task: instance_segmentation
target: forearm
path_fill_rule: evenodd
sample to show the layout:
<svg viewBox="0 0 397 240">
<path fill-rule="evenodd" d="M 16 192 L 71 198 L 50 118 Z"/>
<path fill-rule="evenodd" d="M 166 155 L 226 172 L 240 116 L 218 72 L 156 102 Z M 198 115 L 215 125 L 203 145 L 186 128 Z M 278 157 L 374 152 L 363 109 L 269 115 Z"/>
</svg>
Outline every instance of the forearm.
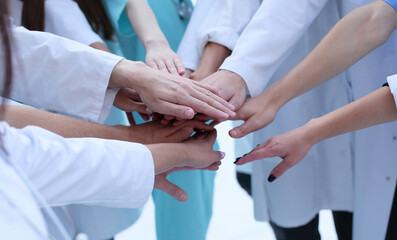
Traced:
<svg viewBox="0 0 397 240">
<path fill-rule="evenodd" d="M 226 47 L 216 43 L 210 42 L 206 45 L 206 46 L 199 64 L 195 72 L 194 76 L 198 77 L 198 81 L 204 78 L 217 71 L 218 69 L 226 58 L 231 54 L 231 50 Z"/>
<path fill-rule="evenodd" d="M 397 120 L 397 111 L 394 99 L 388 87 L 383 87 L 364 97 L 339 109 L 332 112 L 319 118 L 312 120 L 303 127 L 308 134 L 308 136 L 311 142 L 315 143 L 328 138 L 342 134 L 354 131 L 372 126 Z"/>
<path fill-rule="evenodd" d="M 152 10 L 145 0 L 128 0 L 126 7 L 126 12 L 129 19 L 133 27 L 139 38 L 145 47 L 146 48 L 150 48 L 152 45 L 163 44 L 169 45 L 158 24 L 157 20 Z"/>
<path fill-rule="evenodd" d="M 120 128 L 116 127 L 107 126 L 90 122 L 79 120 L 56 114 L 43 111 L 28 107 L 8 105 L 4 119 L 11 126 L 17 128 L 23 128 L 30 125 L 37 126 L 45 129 L 67 138 L 93 137 L 97 138 L 121 140 L 128 141 L 129 139 L 129 131 L 124 131 Z"/>
<path fill-rule="evenodd" d="M 154 165 L 155 171 L 155 175 L 165 172 L 175 167 L 183 166 L 183 164 L 188 158 L 188 152 L 183 144 L 177 143 L 163 143 L 161 144 L 155 144 L 146 146 L 152 154 Z"/>
<path fill-rule="evenodd" d="M 360 59 L 379 46 L 382 45 L 397 26 L 397 14 L 393 8 L 383 1 L 377 1 L 355 10 L 342 19 L 327 35 L 309 55 L 283 78 L 272 86 L 272 90 L 275 91 L 274 96 L 279 98 L 280 104 L 278 105 L 283 105 L 290 100 L 334 77 L 344 71 Z M 281 99 L 279 92 L 283 93 Z"/>
</svg>

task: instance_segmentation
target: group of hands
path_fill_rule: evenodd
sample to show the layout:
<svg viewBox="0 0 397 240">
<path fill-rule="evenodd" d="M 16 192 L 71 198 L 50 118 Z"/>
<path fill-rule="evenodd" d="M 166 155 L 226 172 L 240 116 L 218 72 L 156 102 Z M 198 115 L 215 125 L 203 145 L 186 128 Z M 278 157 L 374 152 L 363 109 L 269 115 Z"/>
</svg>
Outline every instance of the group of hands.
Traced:
<svg viewBox="0 0 397 240">
<path fill-rule="evenodd" d="M 244 120 L 243 124 L 229 131 L 229 135 L 234 138 L 241 138 L 270 124 L 274 119 L 279 109 L 265 93 L 246 100 L 246 83 L 238 74 L 225 70 L 210 72 L 193 72 L 185 68 L 179 56 L 170 49 L 164 49 L 155 53 L 147 52 L 146 63 L 134 62 L 123 60 L 116 66 L 112 74 L 110 85 L 120 88 L 113 105 L 126 112 L 130 123 L 129 131 L 135 136 L 142 136 L 141 144 L 176 143 L 185 144 L 187 149 L 192 153 L 187 163 L 157 175 L 155 181 L 155 187 L 166 192 L 180 201 L 187 201 L 187 195 L 182 189 L 168 181 L 166 177 L 175 171 L 199 169 L 210 170 L 218 170 L 222 159 L 226 154 L 212 150 L 216 137 L 215 125 L 226 120 Z M 235 162 L 236 165 L 241 165 L 255 160 L 278 156 L 284 160 L 273 169 L 269 176 L 271 181 L 279 177 L 287 170 L 302 160 L 314 143 L 301 141 L 304 131 L 298 129 L 270 139 L 264 143 L 259 145 Z M 134 111 L 138 112 L 145 121 L 153 120 L 144 124 L 136 125 L 132 115 Z"/>
</svg>

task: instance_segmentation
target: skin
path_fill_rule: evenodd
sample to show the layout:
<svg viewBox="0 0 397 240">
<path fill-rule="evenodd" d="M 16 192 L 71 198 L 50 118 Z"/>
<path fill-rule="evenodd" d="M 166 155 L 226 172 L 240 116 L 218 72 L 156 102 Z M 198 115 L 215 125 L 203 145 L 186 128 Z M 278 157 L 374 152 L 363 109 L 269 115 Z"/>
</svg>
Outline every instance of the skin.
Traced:
<svg viewBox="0 0 397 240">
<path fill-rule="evenodd" d="M 210 42 L 205 46 L 202 57 L 196 70 L 190 74 L 189 78 L 193 80 L 200 81 L 204 79 L 217 71 L 225 59 L 231 54 L 231 50 L 222 45 L 212 42 Z"/>
<path fill-rule="evenodd" d="M 217 88 L 197 82 L 193 83 L 185 78 L 174 79 L 170 81 L 173 77 L 154 73 L 157 71 L 150 71 L 139 63 L 135 63 L 123 60 L 116 66 L 115 71 L 119 72 L 121 70 L 122 74 L 112 74 L 110 87 L 126 88 L 117 94 L 115 101 L 115 106 L 122 110 L 126 111 L 129 120 L 131 124 L 135 123 L 131 111 L 138 111 L 145 120 L 149 120 L 152 113 L 156 112 L 170 116 L 169 118 L 186 119 L 190 119 L 194 117 L 195 112 L 203 113 L 221 121 L 235 116 L 233 105 L 228 103 L 218 96 L 220 92 Z M 165 37 L 160 28 L 153 12 L 145 0 L 128 0 L 126 7 L 126 13 L 133 27 L 141 41 L 145 47 L 147 53 L 146 58 L 146 64 L 154 69 L 173 74 L 183 76 L 185 73 L 185 69 L 181 60 L 177 54 L 172 51 Z M 102 43 L 94 43 L 91 46 L 97 49 L 110 52 L 108 48 Z M 155 78 L 163 78 L 162 85 L 157 84 Z M 229 54 L 227 49 L 222 49 L 222 55 Z M 158 86 L 159 89 L 150 89 L 151 86 Z M 136 71 L 123 69 L 133 68 L 136 67 Z M 130 79 L 125 79 L 124 74 L 130 76 Z M 149 77 L 152 80 L 150 85 L 147 81 Z M 160 93 L 156 97 L 155 92 Z"/>
<path fill-rule="evenodd" d="M 145 0 L 128 0 L 126 6 L 126 13 L 133 27 L 144 46 L 146 50 L 146 64 L 155 69 L 182 76 L 185 72 L 185 68 L 179 56 L 171 49 L 167 40 L 161 30 L 154 14 L 150 7 Z"/>
<path fill-rule="evenodd" d="M 289 169 L 299 163 L 307 154 L 313 145 L 320 141 L 331 137 L 372 126 L 397 120 L 397 111 L 394 99 L 388 87 L 384 87 L 358 100 L 319 118 L 313 119 L 303 126 L 278 136 L 272 138 L 257 147 L 241 159 L 235 164 L 240 165 L 256 160 L 271 157 L 279 157 L 283 159 L 270 173 L 269 181 L 272 181 L 281 176 Z"/>
<path fill-rule="evenodd" d="M 174 116 L 183 119 L 192 119 L 196 112 L 205 114 L 211 116 L 215 119 L 222 120 L 235 116 L 234 107 L 218 96 L 219 90 L 215 87 L 178 76 L 159 71 L 151 68 L 142 63 L 129 61 L 124 59 L 117 64 L 112 72 L 109 84 L 109 88 L 130 88 L 135 90 L 139 95 L 142 101 L 151 110 L 162 114 Z M 156 85 L 156 88 L 151 87 Z"/>
<path fill-rule="evenodd" d="M 245 120 L 244 124 L 231 130 L 229 133 L 232 138 L 240 138 L 250 133 L 258 130 L 270 124 L 274 119 L 279 109 L 289 101 L 294 98 L 336 76 L 348 68 L 360 59 L 376 48 L 380 46 L 388 39 L 390 35 L 397 27 L 397 13 L 392 7 L 383 1 L 376 1 L 354 10 L 337 23 L 334 27 L 310 54 L 300 63 L 281 79 L 270 86 L 260 95 L 248 101 L 238 110 L 236 119 Z"/>
<path fill-rule="evenodd" d="M 216 72 L 226 58 L 231 54 L 231 50 L 230 50 L 222 45 L 210 42 L 205 46 L 202 57 L 198 66 L 196 70 L 194 71 L 187 69 L 184 75 L 186 77 L 196 81 L 200 81 L 204 79 L 212 74 Z M 163 124 L 167 124 L 175 118 L 169 115 L 165 115 L 162 121 Z M 174 123 L 176 126 L 183 123 L 184 120 L 176 118 L 178 119 Z M 214 118 L 208 117 L 199 120 L 204 120 L 208 121 Z M 197 119 L 197 114 L 195 118 Z"/>
<path fill-rule="evenodd" d="M 31 125 L 38 126 L 58 134 L 64 137 L 69 138 L 91 137 L 136 142 L 144 144 L 152 144 L 147 146 L 152 154 L 156 172 L 155 187 L 169 194 L 178 200 L 183 201 L 187 201 L 187 194 L 177 186 L 168 182 L 166 176 L 172 172 L 184 170 L 198 169 L 217 170 L 220 165 L 220 160 L 224 157 L 224 153 L 216 152 L 212 149 L 216 136 L 216 132 L 212 131 L 213 127 L 206 125 L 200 121 L 194 120 L 186 121 L 181 125 L 176 127 L 172 126 L 165 126 L 158 121 L 131 127 L 123 126 L 107 126 L 75 119 L 52 113 L 47 112 L 24 106 L 15 106 L 11 105 L 6 107 L 6 111 L 2 119 L 14 127 L 21 128 Z M 213 132 L 204 132 L 183 143 L 178 143 L 189 138 L 193 133 L 197 129 Z"/>
</svg>

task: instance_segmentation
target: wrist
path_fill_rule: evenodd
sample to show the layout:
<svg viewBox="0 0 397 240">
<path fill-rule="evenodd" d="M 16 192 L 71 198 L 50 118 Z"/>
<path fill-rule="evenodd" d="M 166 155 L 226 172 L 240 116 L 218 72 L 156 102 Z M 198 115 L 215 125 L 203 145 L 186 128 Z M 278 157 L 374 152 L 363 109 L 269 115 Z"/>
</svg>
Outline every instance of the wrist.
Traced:
<svg viewBox="0 0 397 240">
<path fill-rule="evenodd" d="M 178 167 L 186 166 L 187 153 L 186 149 L 182 147 L 182 144 L 174 143 L 164 143 L 160 144 L 156 144 L 147 145 L 145 146 L 151 151 L 154 163 L 155 169 L 155 175 L 160 174 L 169 170 L 173 168 Z"/>
<path fill-rule="evenodd" d="M 268 102 L 270 106 L 274 107 L 278 113 L 278 110 L 284 106 L 290 99 L 287 95 L 289 94 L 284 91 L 285 87 L 283 87 L 281 83 L 277 82 L 267 88 L 260 96 L 265 99 L 265 102 Z"/>
<path fill-rule="evenodd" d="M 304 133 L 304 141 L 308 142 L 309 144 L 313 145 L 322 140 L 326 137 L 322 136 L 324 135 L 324 131 L 326 128 L 321 127 L 320 123 L 318 119 L 319 118 L 315 118 L 313 119 L 312 119 L 303 126 L 300 128 Z"/>
<path fill-rule="evenodd" d="M 109 88 L 131 88 L 135 89 L 135 87 L 140 86 L 142 81 L 142 77 L 145 76 L 145 72 L 148 67 L 144 63 L 136 61 L 131 61 L 123 59 L 115 66 L 112 72 L 109 83 Z"/>
<path fill-rule="evenodd" d="M 154 38 L 148 39 L 144 41 L 143 40 L 143 44 L 146 50 L 149 51 L 151 49 L 162 48 L 166 47 L 170 48 L 168 41 L 165 38 L 161 37 L 157 37 L 159 38 Z"/>
</svg>

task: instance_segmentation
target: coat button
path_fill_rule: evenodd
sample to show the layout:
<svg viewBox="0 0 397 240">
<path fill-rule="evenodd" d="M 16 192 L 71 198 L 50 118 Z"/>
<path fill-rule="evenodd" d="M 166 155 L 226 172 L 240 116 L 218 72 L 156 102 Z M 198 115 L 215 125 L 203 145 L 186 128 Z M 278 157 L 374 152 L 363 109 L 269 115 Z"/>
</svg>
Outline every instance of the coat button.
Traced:
<svg viewBox="0 0 397 240">
<path fill-rule="evenodd" d="M 393 140 L 396 140 L 397 138 L 396 136 L 393 136 Z"/>
<path fill-rule="evenodd" d="M 76 235 L 75 240 L 89 240 L 89 238 L 87 234 L 83 233 L 80 233 Z"/>
<path fill-rule="evenodd" d="M 389 175 L 388 177 L 387 175 L 386 180 L 389 181 L 390 179 Z"/>
</svg>

